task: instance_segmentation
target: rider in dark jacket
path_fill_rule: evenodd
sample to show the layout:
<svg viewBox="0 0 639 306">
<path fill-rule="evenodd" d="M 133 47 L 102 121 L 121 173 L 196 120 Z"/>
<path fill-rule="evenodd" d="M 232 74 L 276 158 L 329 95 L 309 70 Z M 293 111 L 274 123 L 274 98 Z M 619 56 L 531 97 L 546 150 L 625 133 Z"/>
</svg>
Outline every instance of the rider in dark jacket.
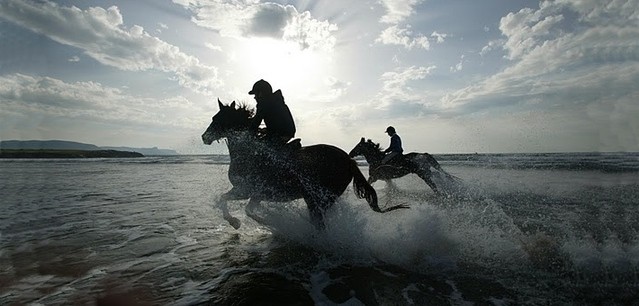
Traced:
<svg viewBox="0 0 639 306">
<path fill-rule="evenodd" d="M 390 146 L 383 152 L 386 154 L 382 160 L 382 164 L 385 164 L 392 159 L 398 156 L 401 156 L 403 152 L 402 144 L 400 136 L 396 132 L 395 128 L 392 126 L 388 126 L 385 132 L 391 137 Z"/>
<path fill-rule="evenodd" d="M 254 95 L 257 102 L 257 109 L 256 114 L 251 123 L 251 129 L 257 132 L 262 120 L 266 125 L 264 140 L 268 143 L 276 147 L 282 146 L 295 136 L 296 129 L 294 121 L 288 106 L 285 103 L 280 89 L 273 93 L 271 85 L 262 79 L 255 83 L 249 94 Z"/>
</svg>

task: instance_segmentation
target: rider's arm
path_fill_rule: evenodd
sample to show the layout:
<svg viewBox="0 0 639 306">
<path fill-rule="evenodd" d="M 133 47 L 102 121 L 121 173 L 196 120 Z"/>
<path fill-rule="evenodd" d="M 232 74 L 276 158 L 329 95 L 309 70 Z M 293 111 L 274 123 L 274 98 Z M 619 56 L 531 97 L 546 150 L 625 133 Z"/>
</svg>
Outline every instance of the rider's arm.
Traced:
<svg viewBox="0 0 639 306">
<path fill-rule="evenodd" d="M 402 149 L 400 149 L 400 145 L 398 137 L 394 135 L 395 136 L 391 137 L 391 142 L 389 148 L 384 152 L 388 151 L 389 152 L 398 152 Z"/>
<path fill-rule="evenodd" d="M 254 131 L 257 131 L 263 119 L 263 113 L 260 109 L 259 105 L 258 105 L 256 113 L 250 124 L 250 129 Z"/>
</svg>

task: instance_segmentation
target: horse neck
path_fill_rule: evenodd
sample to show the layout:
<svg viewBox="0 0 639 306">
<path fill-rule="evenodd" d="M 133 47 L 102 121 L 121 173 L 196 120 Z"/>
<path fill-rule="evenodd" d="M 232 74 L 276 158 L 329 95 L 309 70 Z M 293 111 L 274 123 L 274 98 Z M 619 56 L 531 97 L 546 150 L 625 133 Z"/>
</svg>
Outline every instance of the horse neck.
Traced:
<svg viewBox="0 0 639 306">
<path fill-rule="evenodd" d="M 227 137 L 227 144 L 231 161 L 240 159 L 246 157 L 250 154 L 251 150 L 250 149 L 254 147 L 254 143 L 250 141 L 250 132 L 241 130 L 243 131 L 237 131 Z"/>
<path fill-rule="evenodd" d="M 384 156 L 384 153 L 378 150 L 371 148 L 369 149 L 363 150 L 362 154 L 365 158 L 367 162 L 367 163 L 375 165 L 376 164 L 380 164 Z"/>
</svg>

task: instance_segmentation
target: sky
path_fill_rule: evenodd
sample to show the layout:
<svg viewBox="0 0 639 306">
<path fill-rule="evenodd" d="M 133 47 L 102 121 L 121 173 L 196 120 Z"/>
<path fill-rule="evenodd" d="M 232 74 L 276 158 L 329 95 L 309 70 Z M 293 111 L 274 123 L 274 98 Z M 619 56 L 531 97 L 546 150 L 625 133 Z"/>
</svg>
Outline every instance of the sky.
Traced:
<svg viewBox="0 0 639 306">
<path fill-rule="evenodd" d="M 0 140 L 70 140 L 106 146 L 155 147 L 173 149 L 183 154 L 227 153 L 224 142 L 205 146 L 200 137 L 218 110 L 217 98 L 226 104 L 235 101 L 254 106 L 256 101 L 247 93 L 258 79 L 265 79 L 276 89 L 281 89 L 297 125 L 297 135 L 304 145 L 329 143 L 348 151 L 363 137 L 388 146 L 390 138 L 383 131 L 392 124 L 402 139 L 405 152 L 454 153 L 597 152 L 639 151 L 639 0 L 567 0 L 545 1 L 505 0 L 464 1 L 432 0 L 314 1 L 203 0 L 67 1 L 0 0 Z"/>
</svg>

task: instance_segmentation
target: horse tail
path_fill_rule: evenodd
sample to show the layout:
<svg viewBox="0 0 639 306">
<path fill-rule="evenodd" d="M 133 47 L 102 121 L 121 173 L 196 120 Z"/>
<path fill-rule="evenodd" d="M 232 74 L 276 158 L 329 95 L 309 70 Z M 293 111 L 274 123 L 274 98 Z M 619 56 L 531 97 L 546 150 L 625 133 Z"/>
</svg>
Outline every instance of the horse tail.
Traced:
<svg viewBox="0 0 639 306">
<path fill-rule="evenodd" d="M 368 202 L 370 207 L 376 212 L 383 213 L 397 209 L 404 208 L 410 208 L 405 205 L 398 205 L 387 208 L 382 210 L 378 205 L 378 200 L 377 195 L 375 190 L 368 182 L 360 170 L 355 160 L 352 160 L 351 165 L 351 171 L 353 175 L 353 185 L 355 193 L 358 198 L 364 198 Z"/>
<path fill-rule="evenodd" d="M 431 154 L 427 153 L 423 153 L 426 157 L 429 163 L 430 164 L 436 169 L 440 171 L 444 171 L 439 163 Z"/>
<path fill-rule="evenodd" d="M 461 181 L 461 179 L 455 176 L 450 174 L 443 169 L 439 163 L 431 154 L 427 153 L 423 153 L 426 157 L 428 161 L 431 165 L 433 167 L 441 173 L 450 179 L 456 181 Z"/>
</svg>

